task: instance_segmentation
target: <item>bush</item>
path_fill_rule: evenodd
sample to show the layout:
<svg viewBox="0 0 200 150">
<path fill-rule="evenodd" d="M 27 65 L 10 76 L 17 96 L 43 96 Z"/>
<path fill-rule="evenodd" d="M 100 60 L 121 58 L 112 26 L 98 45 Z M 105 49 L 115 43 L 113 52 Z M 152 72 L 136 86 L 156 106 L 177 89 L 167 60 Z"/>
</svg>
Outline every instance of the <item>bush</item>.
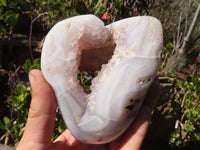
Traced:
<svg viewBox="0 0 200 150">
<path fill-rule="evenodd" d="M 200 142 L 200 77 L 196 76 L 194 76 L 188 77 L 186 81 L 182 81 L 175 79 L 177 78 L 173 75 L 169 75 L 174 78 L 172 91 L 171 100 L 170 102 L 172 107 L 172 113 L 171 111 L 172 116 L 176 119 L 174 131 L 171 133 L 170 137 L 169 144 L 174 147 L 183 147 L 193 142 Z"/>
<path fill-rule="evenodd" d="M 3 132 L 3 134 L 1 138 L 1 142 L 3 142 L 7 145 L 8 144 L 9 145 L 16 146 L 20 140 L 24 130 L 26 121 L 27 121 L 28 113 L 30 105 L 31 97 L 31 88 L 29 82 L 28 84 L 23 81 L 16 81 L 17 84 L 14 88 L 14 90 L 8 98 L 6 102 L 9 112 L 9 116 L 4 116 L 2 120 L 0 120 L 0 128 Z M 66 128 L 65 124 L 61 116 L 61 114 L 58 110 L 57 114 L 54 131 L 52 138 L 52 140 L 53 140 L 61 134 Z M 28 77 L 28 73 L 33 69 L 40 69 L 40 58 L 39 60 L 38 58 L 34 60 L 33 64 L 32 64 L 30 59 L 27 59 L 25 63 L 19 72 L 23 72 L 24 76 Z M 18 76 L 18 70 L 15 75 Z"/>
</svg>

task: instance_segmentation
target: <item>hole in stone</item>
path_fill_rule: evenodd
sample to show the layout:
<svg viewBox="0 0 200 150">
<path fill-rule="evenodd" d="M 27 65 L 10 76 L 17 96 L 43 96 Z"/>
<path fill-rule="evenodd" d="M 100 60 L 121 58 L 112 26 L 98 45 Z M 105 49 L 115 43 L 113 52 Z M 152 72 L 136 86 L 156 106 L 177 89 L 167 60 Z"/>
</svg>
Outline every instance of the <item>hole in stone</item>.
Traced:
<svg viewBox="0 0 200 150">
<path fill-rule="evenodd" d="M 141 101 L 140 99 L 135 99 L 136 104 L 137 103 Z"/>
<path fill-rule="evenodd" d="M 133 111 L 134 105 L 134 104 L 130 105 L 129 105 L 125 107 L 127 109 L 131 111 L 132 109 Z"/>
<path fill-rule="evenodd" d="M 100 71 L 103 64 L 107 64 L 108 62 L 111 58 L 114 52 L 114 50 L 116 46 L 117 45 L 113 43 L 106 46 L 99 48 L 83 49 L 81 52 L 80 59 L 80 63 L 78 68 L 79 70 L 78 77 L 77 77 L 80 82 L 80 84 L 83 88 L 85 93 L 88 94 L 91 92 L 90 87 L 91 83 L 93 78 L 97 75 L 98 71 Z"/>
<path fill-rule="evenodd" d="M 144 77 L 137 80 L 137 81 L 139 85 L 144 85 L 151 81 L 151 78 L 147 77 Z"/>
<path fill-rule="evenodd" d="M 141 99 L 133 98 L 129 100 L 131 104 L 129 105 L 134 105 L 138 103 L 140 100 Z"/>
<path fill-rule="evenodd" d="M 79 74 L 78 72 L 77 79 L 79 80 L 79 84 L 83 87 L 84 92 L 87 94 L 89 94 L 91 91 L 90 87 L 92 83 L 92 80 L 95 76 L 95 72 L 80 72 Z"/>
<path fill-rule="evenodd" d="M 80 72 L 84 71 L 88 72 L 92 72 L 101 70 L 102 63 L 103 64 L 107 64 L 110 59 L 112 56 L 116 45 L 114 43 L 113 45 L 109 45 L 105 47 L 97 48 L 82 50 L 80 62 L 79 69 Z"/>
</svg>

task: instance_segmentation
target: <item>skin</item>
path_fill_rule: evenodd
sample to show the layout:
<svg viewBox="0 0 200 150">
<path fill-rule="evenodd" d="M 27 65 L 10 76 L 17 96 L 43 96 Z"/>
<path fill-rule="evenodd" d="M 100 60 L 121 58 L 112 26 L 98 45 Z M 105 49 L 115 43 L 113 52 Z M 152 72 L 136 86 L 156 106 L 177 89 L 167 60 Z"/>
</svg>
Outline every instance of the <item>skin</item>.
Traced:
<svg viewBox="0 0 200 150">
<path fill-rule="evenodd" d="M 136 118 L 126 132 L 121 136 L 117 139 L 110 143 L 99 145 L 85 144 L 75 139 L 72 135 L 68 129 L 60 135 L 55 141 L 51 141 L 52 134 L 53 132 L 56 114 L 57 104 L 56 98 L 53 90 L 51 86 L 47 82 L 42 75 L 41 71 L 37 70 L 32 70 L 29 74 L 29 79 L 31 84 L 32 90 L 32 99 L 28 117 L 25 129 L 23 136 L 16 149 L 17 150 L 81 150 L 139 150 L 145 137 L 150 121 L 153 109 L 156 103 L 160 96 L 161 92 L 161 88 L 157 80 L 155 80 L 151 87 L 139 112 Z"/>
</svg>

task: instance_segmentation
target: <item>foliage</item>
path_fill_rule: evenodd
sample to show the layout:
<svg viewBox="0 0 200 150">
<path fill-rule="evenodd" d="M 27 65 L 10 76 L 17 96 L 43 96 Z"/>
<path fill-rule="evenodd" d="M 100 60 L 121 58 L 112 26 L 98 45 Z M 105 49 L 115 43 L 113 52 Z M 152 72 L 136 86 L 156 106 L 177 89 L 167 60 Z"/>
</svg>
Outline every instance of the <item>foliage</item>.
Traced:
<svg viewBox="0 0 200 150">
<path fill-rule="evenodd" d="M 90 72 L 91 73 L 84 72 L 80 72 L 82 73 L 78 73 L 77 78 L 80 82 L 80 84 L 84 89 L 86 93 L 91 92 L 91 88 L 90 87 L 92 83 L 91 82 L 94 77 L 95 77 L 94 73 Z"/>
<path fill-rule="evenodd" d="M 30 85 L 26 85 L 19 82 L 21 84 L 18 84 L 14 90 L 13 94 L 11 94 L 6 102 L 10 111 L 10 116 L 5 116 L 0 122 L 0 129 L 5 131 L 1 139 L 1 142 L 4 138 L 4 143 L 7 144 L 13 145 L 13 144 L 17 145 L 23 133 L 26 121 L 27 121 L 29 106 L 30 108 L 31 93 L 31 89 Z M 52 140 L 55 140 L 66 128 L 66 126 L 62 118 L 61 114 L 58 109 L 56 119 L 55 126 L 52 138 Z M 84 88 L 87 92 L 90 92 L 90 87 L 92 78 L 94 77 L 94 73 L 88 73 L 84 72 L 78 74 L 77 77 L 80 81 L 80 83 Z M 40 59 L 38 58 L 34 60 L 33 65 L 30 59 L 27 59 L 23 67 L 26 74 L 27 75 L 33 69 L 40 69 Z"/>
<path fill-rule="evenodd" d="M 159 71 L 162 71 L 166 64 L 167 60 L 171 54 L 172 54 L 174 49 L 174 45 L 170 42 L 169 43 L 168 42 L 163 50 L 161 60 L 162 58 L 162 63 L 159 68 Z"/>
<path fill-rule="evenodd" d="M 49 13 L 45 16 L 45 22 L 47 22 L 47 25 L 50 26 L 51 26 L 61 19 L 67 18 L 73 16 L 79 15 L 75 8 L 76 7 L 76 3 L 71 4 L 73 3 L 71 1 L 61 0 L 51 0 L 47 1 L 41 0 L 36 0 L 34 5 L 40 9 L 36 10 L 34 8 L 32 9 L 36 11 L 34 13 L 38 15 L 39 14 L 45 12 Z"/>
<path fill-rule="evenodd" d="M 24 65 L 23 64 L 25 72 L 28 73 L 32 70 L 35 69 L 39 69 L 40 71 L 40 60 L 41 59 L 37 58 L 33 61 L 33 65 L 30 59 L 27 59 Z"/>
<path fill-rule="evenodd" d="M 67 128 L 65 124 L 64 120 L 63 120 L 60 112 L 58 112 L 56 118 L 54 130 L 51 140 L 54 141 L 60 134 L 64 132 Z"/>
<path fill-rule="evenodd" d="M 189 143 L 194 142 L 200 142 L 200 77 L 196 76 L 194 76 L 188 77 L 186 81 L 181 81 L 177 80 L 175 75 L 173 74 L 168 75 L 173 78 L 174 78 L 172 92 L 172 98 L 171 102 L 170 102 L 173 109 L 171 113 L 172 113 L 172 115 L 176 120 L 174 131 L 172 132 L 170 136 L 169 143 L 171 146 L 180 147 L 178 148 L 183 147 Z"/>
<path fill-rule="evenodd" d="M 78 3 L 72 3 L 71 1 L 61 0 L 50 0 L 46 1 L 42 0 L 29 1 L 19 0 L 15 1 L 11 0 L 1 0 L 0 3 L 0 35 L 3 36 L 6 32 L 6 30 L 7 26 L 11 28 L 13 28 L 18 22 L 20 16 L 23 16 L 23 18 L 28 18 L 26 19 L 31 20 L 43 13 L 47 13 L 46 14 L 43 19 L 39 19 L 39 25 L 47 29 L 51 27 L 58 21 L 62 19 L 77 15 L 79 15 L 75 8 L 77 4 Z"/>
<path fill-rule="evenodd" d="M 6 116 L 5 115 L 1 121 L 0 119 L 0 130 L 4 131 L 3 136 L 2 134 L 0 139 L 2 143 L 4 140 L 4 144 L 15 145 L 17 145 L 19 141 L 20 140 L 24 130 L 25 124 L 27 120 L 29 107 L 30 107 L 31 95 L 31 88 L 29 84 L 25 84 L 25 82 L 21 82 L 19 81 L 16 83 L 18 83 L 16 87 L 14 88 L 14 92 L 9 96 L 6 102 L 9 109 L 9 111 L 10 115 Z M 66 128 L 65 124 L 63 120 L 60 112 L 58 111 L 57 113 L 54 131 L 52 138 L 52 140 L 53 140 L 61 134 Z M 27 77 L 29 72 L 33 69 L 40 69 L 40 59 L 38 58 L 34 60 L 33 64 L 32 64 L 30 59 L 27 59 L 24 65 L 23 66 L 25 72 L 24 73 Z"/>
<path fill-rule="evenodd" d="M 19 84 L 14 90 L 14 94 L 10 95 L 8 98 L 7 102 L 8 106 L 11 111 L 10 117 L 6 117 L 6 115 L 3 119 L 3 121 L 0 121 L 0 129 L 5 130 L 4 136 L 5 142 L 3 143 L 11 142 L 12 144 L 12 142 L 16 144 L 20 139 L 22 135 L 27 117 L 28 115 L 28 107 L 30 102 L 31 101 L 27 99 L 29 98 L 31 89 L 30 86 L 21 85 Z"/>
<path fill-rule="evenodd" d="M 116 9 L 120 10 L 123 6 L 123 1 L 121 0 L 116 0 L 115 2 L 114 0 L 114 5 Z"/>
<path fill-rule="evenodd" d="M 0 37 L 2 37 L 7 31 L 8 29 L 10 33 L 12 33 L 13 28 L 17 23 L 19 19 L 19 14 L 14 12 L 15 11 L 10 10 L 6 10 L 7 4 L 6 0 L 1 0 L 0 3 Z"/>
<path fill-rule="evenodd" d="M 124 18 L 135 14 L 133 13 L 126 12 L 126 10 L 133 11 L 133 7 L 139 9 L 142 15 L 142 11 L 148 9 L 148 5 L 150 2 L 150 0 L 147 2 L 142 0 L 138 1 L 133 1 L 126 3 L 121 0 L 114 1 L 92 0 L 77 0 L 71 1 L 67 0 L 47 0 L 49 1 L 39 0 L 29 1 L 19 0 L 15 1 L 11 0 L 0 0 L 0 16 L 4 16 L 0 18 L 0 36 L 6 33 L 7 26 L 12 28 L 18 23 L 19 17 L 30 21 L 37 17 L 41 14 L 46 14 L 44 16 L 39 18 L 37 23 L 42 29 L 47 30 L 53 26 L 54 24 L 63 19 L 74 16 L 82 14 L 94 14 L 101 18 L 104 13 L 108 11 L 109 15 L 113 21 L 117 20 L 122 19 L 121 14 L 124 14 Z"/>
<path fill-rule="evenodd" d="M 16 13 L 11 10 L 8 10 L 8 12 L 7 10 L 3 16 L 3 20 L 8 26 L 13 27 L 15 25 L 16 25 L 17 22 L 19 18 L 19 14 Z"/>
</svg>

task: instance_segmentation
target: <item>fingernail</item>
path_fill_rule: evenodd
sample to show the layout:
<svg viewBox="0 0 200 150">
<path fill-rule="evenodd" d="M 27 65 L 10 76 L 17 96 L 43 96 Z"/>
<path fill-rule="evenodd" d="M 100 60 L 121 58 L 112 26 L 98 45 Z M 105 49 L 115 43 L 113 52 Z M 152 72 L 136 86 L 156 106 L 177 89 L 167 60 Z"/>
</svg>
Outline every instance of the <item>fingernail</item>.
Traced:
<svg viewBox="0 0 200 150">
<path fill-rule="evenodd" d="M 35 78 L 33 73 L 31 71 L 29 74 L 29 79 L 31 86 L 33 92 L 35 85 Z"/>
</svg>

